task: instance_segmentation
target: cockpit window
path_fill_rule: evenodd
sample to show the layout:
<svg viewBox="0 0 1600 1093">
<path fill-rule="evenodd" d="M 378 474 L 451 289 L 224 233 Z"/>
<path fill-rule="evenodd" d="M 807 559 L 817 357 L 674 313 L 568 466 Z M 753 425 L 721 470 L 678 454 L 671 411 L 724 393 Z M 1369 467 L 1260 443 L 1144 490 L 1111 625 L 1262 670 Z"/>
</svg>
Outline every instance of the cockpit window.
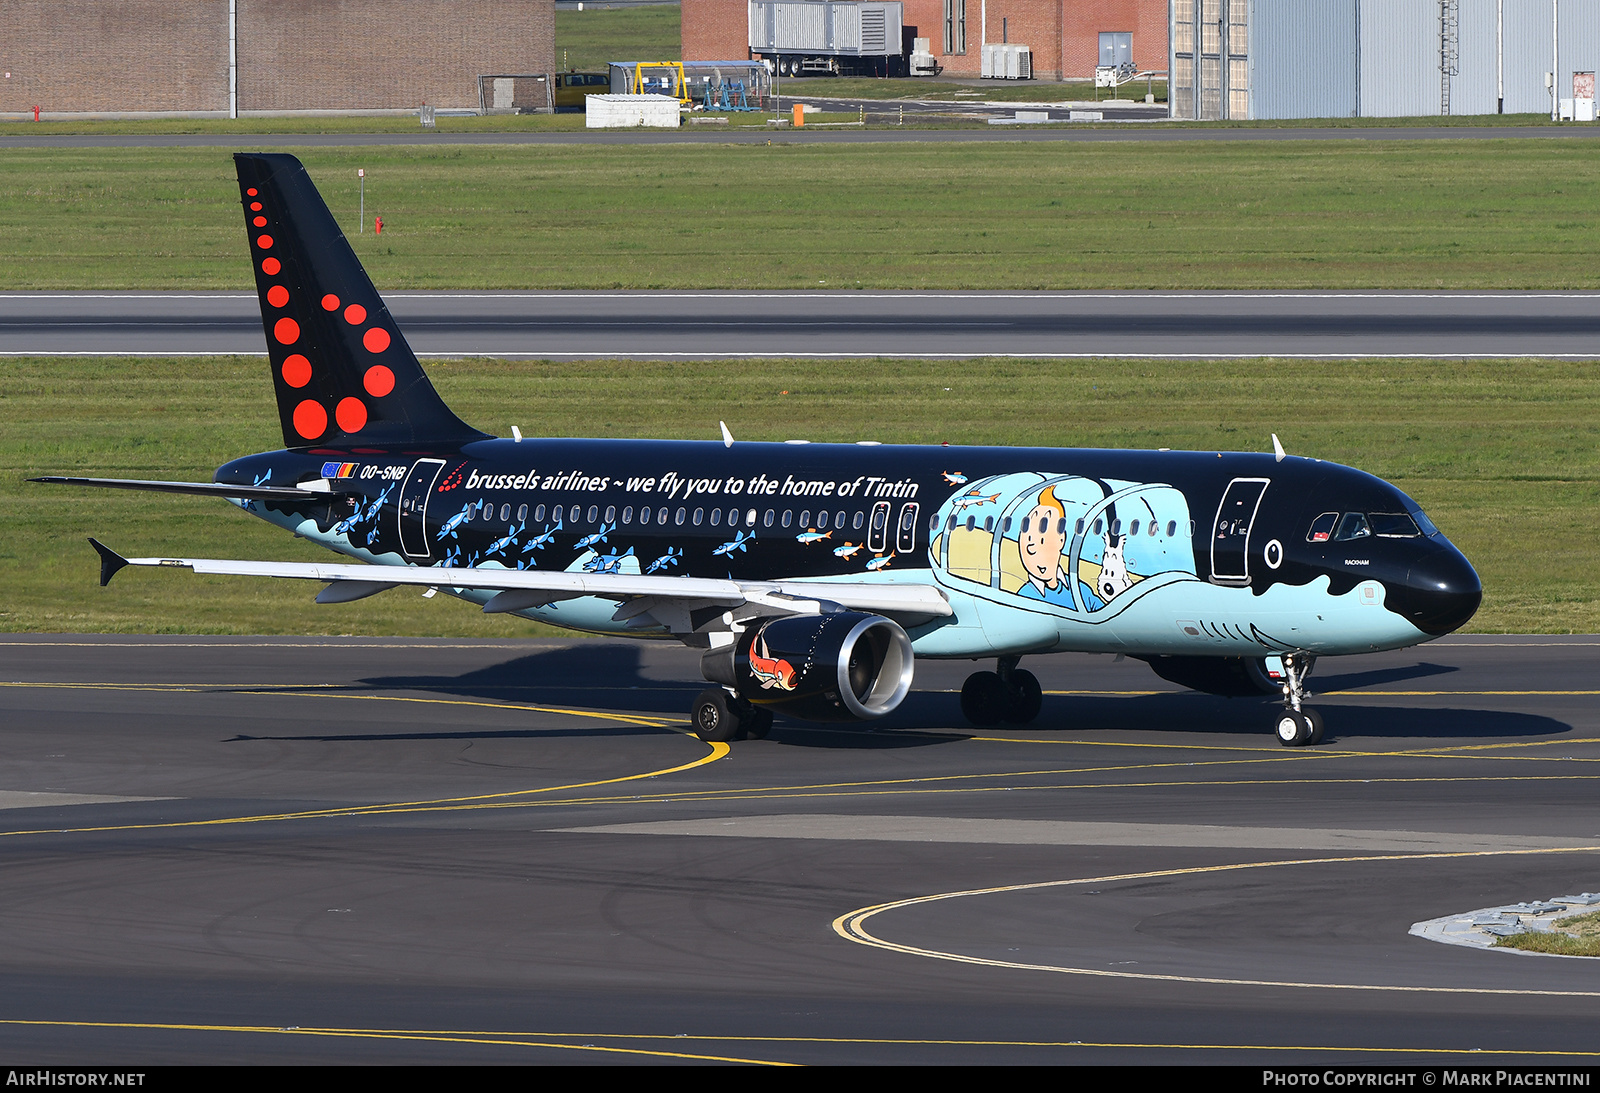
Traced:
<svg viewBox="0 0 1600 1093">
<path fill-rule="evenodd" d="M 1345 513 L 1340 519 L 1333 538 L 1337 542 L 1345 542 L 1368 537 L 1373 534 L 1365 513 Z"/>
<path fill-rule="evenodd" d="M 1312 523 L 1307 535 L 1307 541 L 1315 543 L 1328 541 L 1331 537 L 1338 522 L 1339 514 L 1330 512 L 1319 515 Z"/>
<path fill-rule="evenodd" d="M 1401 538 L 1419 537 L 1421 533 L 1417 524 L 1408 513 L 1371 513 L 1370 518 L 1374 533 L 1380 537 Z"/>
</svg>

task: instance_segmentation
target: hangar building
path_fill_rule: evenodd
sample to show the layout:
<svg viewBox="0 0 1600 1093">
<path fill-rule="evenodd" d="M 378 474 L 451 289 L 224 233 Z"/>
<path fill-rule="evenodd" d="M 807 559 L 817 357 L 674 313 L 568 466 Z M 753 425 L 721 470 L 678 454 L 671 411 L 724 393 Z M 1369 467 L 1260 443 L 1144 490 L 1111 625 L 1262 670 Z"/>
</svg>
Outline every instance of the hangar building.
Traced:
<svg viewBox="0 0 1600 1093">
<path fill-rule="evenodd" d="M 223 116 L 304 111 L 414 110 L 424 102 L 439 108 L 478 108 L 478 76 L 548 73 L 554 70 L 554 0 L 116 0 L 7 0 L 0 56 L 0 115 L 30 115 L 35 105 L 50 113 L 149 112 Z"/>
<path fill-rule="evenodd" d="M 926 38 L 943 76 L 979 77 L 982 43 L 1006 42 L 1030 47 L 1034 78 L 1054 80 L 1093 77 L 1097 64 L 1132 62 L 1139 71 L 1165 71 L 1168 60 L 1168 13 L 1166 0 L 903 0 L 904 49 L 909 54 L 911 38 Z M 682 0 L 682 44 L 684 60 L 742 59 L 750 56 L 748 0 Z M 1114 52 L 1102 63 L 1102 38 Z"/>
<path fill-rule="evenodd" d="M 1475 115 L 1502 113 L 1548 113 L 1563 100 L 1593 98 L 1593 75 L 1600 66 L 1600 0 L 1170 0 L 1172 27 L 1170 102 L 1173 117 L 1204 120 Z M 1545 75 L 1554 71 L 1555 94 L 1546 88 Z"/>
</svg>

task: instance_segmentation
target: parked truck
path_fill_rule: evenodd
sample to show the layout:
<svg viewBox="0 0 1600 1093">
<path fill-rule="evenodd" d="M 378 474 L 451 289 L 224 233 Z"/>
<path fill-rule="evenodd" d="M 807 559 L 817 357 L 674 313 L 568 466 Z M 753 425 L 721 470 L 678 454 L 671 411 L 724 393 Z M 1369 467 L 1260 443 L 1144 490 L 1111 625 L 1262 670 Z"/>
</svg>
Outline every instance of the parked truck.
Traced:
<svg viewBox="0 0 1600 1093">
<path fill-rule="evenodd" d="M 749 40 L 752 57 L 767 61 L 780 76 L 825 75 L 900 76 L 906 74 L 902 5 L 898 0 L 749 0 Z"/>
</svg>

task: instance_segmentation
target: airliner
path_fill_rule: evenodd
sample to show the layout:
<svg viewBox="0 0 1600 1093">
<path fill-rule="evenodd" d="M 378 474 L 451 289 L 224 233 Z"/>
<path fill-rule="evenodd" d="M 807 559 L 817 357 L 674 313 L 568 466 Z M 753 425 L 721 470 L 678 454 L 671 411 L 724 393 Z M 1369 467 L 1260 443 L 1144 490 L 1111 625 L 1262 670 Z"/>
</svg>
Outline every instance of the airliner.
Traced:
<svg viewBox="0 0 1600 1093">
<path fill-rule="evenodd" d="M 216 496 L 343 557 L 339 561 L 294 563 L 177 557 L 127 558 L 97 541 L 103 585 L 127 565 L 322 582 L 317 603 L 345 603 L 407 585 L 580 632 L 675 640 L 699 650 L 707 688 L 692 705 L 692 729 L 707 741 L 765 737 L 774 715 L 847 723 L 890 714 L 910 692 L 918 657 L 995 662 L 965 680 L 960 709 L 974 725 L 1028 724 L 1041 712 L 1041 686 L 1020 658 L 1060 652 L 1112 653 L 1143 660 L 1163 679 L 1213 694 L 1281 694 L 1272 728 L 1282 745 L 1318 744 L 1324 729 L 1305 682 L 1316 658 L 1404 648 L 1450 633 L 1471 619 L 1483 595 L 1476 571 L 1405 493 L 1369 473 L 1314 458 L 1268 453 L 740 442 L 722 425 L 721 439 L 702 442 L 489 436 L 456 417 L 436 392 L 303 167 L 289 154 L 237 154 L 234 160 L 285 448 L 227 462 L 208 483 L 45 476 L 34 481 Z"/>
</svg>

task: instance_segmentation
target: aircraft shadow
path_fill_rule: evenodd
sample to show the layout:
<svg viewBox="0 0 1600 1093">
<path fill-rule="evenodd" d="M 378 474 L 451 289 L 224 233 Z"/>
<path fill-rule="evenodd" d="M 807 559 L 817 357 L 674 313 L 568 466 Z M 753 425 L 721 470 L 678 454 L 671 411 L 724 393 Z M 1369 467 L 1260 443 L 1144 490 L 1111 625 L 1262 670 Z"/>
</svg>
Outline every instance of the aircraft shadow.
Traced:
<svg viewBox="0 0 1600 1093">
<path fill-rule="evenodd" d="M 1263 737 L 1270 736 L 1272 719 L 1281 707 L 1277 699 L 1229 699 L 1192 692 L 1176 692 L 1156 695 L 1121 697 L 1047 697 L 1039 719 L 1023 728 L 1030 731 L 1164 730 L 1201 735 L 1259 730 Z M 1311 703 L 1324 717 L 1326 742 L 1342 738 L 1408 738 L 1474 740 L 1503 740 L 1548 737 L 1570 732 L 1573 726 L 1551 717 L 1511 710 L 1353 703 L 1354 694 L 1341 703 Z M 952 710 L 945 723 L 960 718 L 959 708 Z"/>
<path fill-rule="evenodd" d="M 1307 685 L 1315 692 L 1334 692 L 1453 673 L 1462 670 L 1457 666 L 1448 666 L 1422 662 L 1411 666 L 1376 669 L 1370 671 L 1320 676 L 1313 671 Z"/>
<path fill-rule="evenodd" d="M 701 681 L 648 678 L 644 673 L 640 645 L 598 642 L 542 651 L 455 676 L 412 675 L 372 677 L 355 681 L 355 687 L 375 691 L 418 691 L 483 700 L 602 709 L 611 712 L 687 717 L 692 698 L 708 685 Z"/>
<path fill-rule="evenodd" d="M 961 715 L 958 696 L 944 691 L 913 691 L 892 715 L 866 724 L 819 725 L 778 716 L 769 739 L 782 746 L 858 750 L 881 750 L 933 746 L 998 732 L 1077 732 L 1159 730 L 1192 733 L 1199 743 L 1207 735 L 1256 730 L 1268 737 L 1276 699 L 1222 698 L 1189 691 L 1132 696 L 1047 696 L 1040 717 L 1030 725 L 975 729 Z M 706 684 L 701 680 L 656 678 L 646 674 L 645 647 L 635 644 L 600 642 L 544 650 L 457 675 L 412 674 L 363 678 L 352 683 L 353 690 L 376 692 L 413 691 L 482 701 L 579 708 L 687 719 L 689 704 Z M 1329 742 L 1340 738 L 1521 739 L 1554 736 L 1571 730 L 1566 723 L 1536 714 L 1499 710 L 1354 704 L 1359 694 L 1346 694 L 1338 704 L 1320 703 Z M 316 736 L 320 740 L 533 738 L 655 735 L 675 729 L 611 725 L 592 729 L 543 729 Z M 1453 673 L 1456 667 L 1426 663 L 1314 678 L 1315 690 L 1326 693 Z"/>
</svg>

